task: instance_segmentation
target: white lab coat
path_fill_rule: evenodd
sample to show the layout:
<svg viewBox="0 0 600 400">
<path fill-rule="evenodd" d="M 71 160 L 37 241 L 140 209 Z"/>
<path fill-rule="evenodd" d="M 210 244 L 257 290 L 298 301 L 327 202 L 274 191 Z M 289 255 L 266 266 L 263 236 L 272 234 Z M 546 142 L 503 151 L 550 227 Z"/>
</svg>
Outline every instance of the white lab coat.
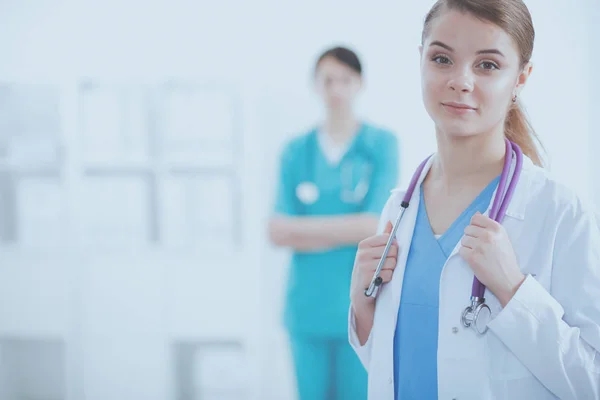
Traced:
<svg viewBox="0 0 600 400">
<path fill-rule="evenodd" d="M 600 399 L 600 248 L 600 232 L 593 209 L 584 206 L 572 192 L 552 179 L 546 171 L 535 166 L 528 157 L 524 157 L 523 170 L 503 223 L 515 250 L 520 267 L 527 278 L 504 310 L 490 291 L 486 291 L 485 298 L 492 311 L 492 318 L 486 334 L 478 336 L 473 329 L 463 327 L 460 318 L 470 299 L 473 271 L 458 253 L 460 241 L 442 269 L 439 294 L 438 373 L 438 399 L 480 400 L 487 399 L 528 400 L 559 399 Z M 397 240 L 402 250 L 391 282 L 382 287 L 377 297 L 373 328 L 365 345 L 361 346 L 357 337 L 352 309 L 349 314 L 349 340 L 368 372 L 369 400 L 394 400 L 393 343 L 405 266 L 417 215 L 420 183 L 429 169 L 429 164 L 424 170 L 397 234 Z M 380 231 L 387 221 L 395 221 L 404 192 L 395 190 L 387 203 L 380 219 Z"/>
</svg>

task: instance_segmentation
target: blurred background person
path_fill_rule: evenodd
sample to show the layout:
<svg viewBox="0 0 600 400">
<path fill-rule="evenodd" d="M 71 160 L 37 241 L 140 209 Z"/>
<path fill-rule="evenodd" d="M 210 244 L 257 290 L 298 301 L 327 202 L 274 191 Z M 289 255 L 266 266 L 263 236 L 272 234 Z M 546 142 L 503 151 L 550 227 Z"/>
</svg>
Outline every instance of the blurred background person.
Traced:
<svg viewBox="0 0 600 400">
<path fill-rule="evenodd" d="M 366 398 L 366 372 L 348 344 L 347 333 L 347 317 L 352 266 L 358 243 L 375 232 L 378 214 L 382 209 L 391 189 L 397 184 L 399 173 L 398 142 L 394 133 L 364 121 L 355 114 L 355 103 L 363 84 L 363 72 L 360 60 L 351 49 L 336 46 L 324 52 L 317 60 L 314 76 L 314 86 L 325 107 L 325 119 L 310 131 L 293 139 L 285 146 L 281 158 L 275 213 L 269 224 L 270 238 L 275 245 L 292 248 L 293 253 L 284 315 L 285 325 L 289 335 L 298 391 L 301 399 L 314 400 L 336 398 L 345 400 Z"/>
</svg>

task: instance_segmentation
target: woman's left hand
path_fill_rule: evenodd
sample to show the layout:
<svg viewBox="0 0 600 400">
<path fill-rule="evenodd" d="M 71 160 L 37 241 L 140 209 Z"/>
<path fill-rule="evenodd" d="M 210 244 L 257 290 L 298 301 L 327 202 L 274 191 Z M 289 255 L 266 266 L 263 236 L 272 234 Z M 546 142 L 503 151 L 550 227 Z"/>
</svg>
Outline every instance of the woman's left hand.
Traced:
<svg viewBox="0 0 600 400">
<path fill-rule="evenodd" d="M 468 263 L 481 283 L 485 285 L 498 299 L 503 307 L 510 301 L 526 277 L 520 270 L 513 247 L 503 226 L 490 218 L 478 212 L 472 217 L 470 225 L 465 230 L 465 235 L 462 240 L 459 253 Z"/>
</svg>

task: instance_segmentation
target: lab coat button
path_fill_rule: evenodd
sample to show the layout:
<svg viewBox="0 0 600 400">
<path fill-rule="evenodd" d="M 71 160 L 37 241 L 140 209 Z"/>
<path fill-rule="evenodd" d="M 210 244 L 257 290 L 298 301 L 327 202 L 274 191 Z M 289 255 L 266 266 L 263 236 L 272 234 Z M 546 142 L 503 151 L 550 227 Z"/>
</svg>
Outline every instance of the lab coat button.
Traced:
<svg viewBox="0 0 600 400">
<path fill-rule="evenodd" d="M 453 327 L 452 330 L 453 333 L 456 334 L 460 331 L 459 330 L 457 327 Z M 457 399 L 452 399 L 455 400 Z"/>
<path fill-rule="evenodd" d="M 388 384 L 392 384 L 393 383 L 393 379 L 391 376 L 388 380 Z"/>
</svg>

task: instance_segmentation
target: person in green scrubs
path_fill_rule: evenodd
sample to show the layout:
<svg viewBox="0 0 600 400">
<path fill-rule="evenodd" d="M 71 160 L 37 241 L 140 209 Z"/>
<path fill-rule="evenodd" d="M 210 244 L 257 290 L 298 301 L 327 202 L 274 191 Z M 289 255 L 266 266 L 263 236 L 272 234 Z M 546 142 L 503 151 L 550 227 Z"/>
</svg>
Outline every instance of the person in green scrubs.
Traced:
<svg viewBox="0 0 600 400">
<path fill-rule="evenodd" d="M 392 189 L 396 186 L 399 174 L 399 145 L 397 137 L 389 131 L 359 119 L 354 112 L 355 101 L 362 87 L 362 68 L 358 56 L 348 48 L 336 47 L 324 52 L 316 63 L 314 81 L 317 94 L 322 98 L 326 108 L 326 119 L 310 131 L 294 138 L 286 145 L 281 155 L 275 212 L 269 223 L 270 240 L 276 245 L 291 248 L 293 252 L 284 315 L 284 323 L 289 335 L 300 400 L 324 400 L 328 399 L 363 400 L 367 398 L 367 374 L 348 342 L 347 321 L 351 275 L 358 243 L 375 233 L 379 216 Z"/>
</svg>

